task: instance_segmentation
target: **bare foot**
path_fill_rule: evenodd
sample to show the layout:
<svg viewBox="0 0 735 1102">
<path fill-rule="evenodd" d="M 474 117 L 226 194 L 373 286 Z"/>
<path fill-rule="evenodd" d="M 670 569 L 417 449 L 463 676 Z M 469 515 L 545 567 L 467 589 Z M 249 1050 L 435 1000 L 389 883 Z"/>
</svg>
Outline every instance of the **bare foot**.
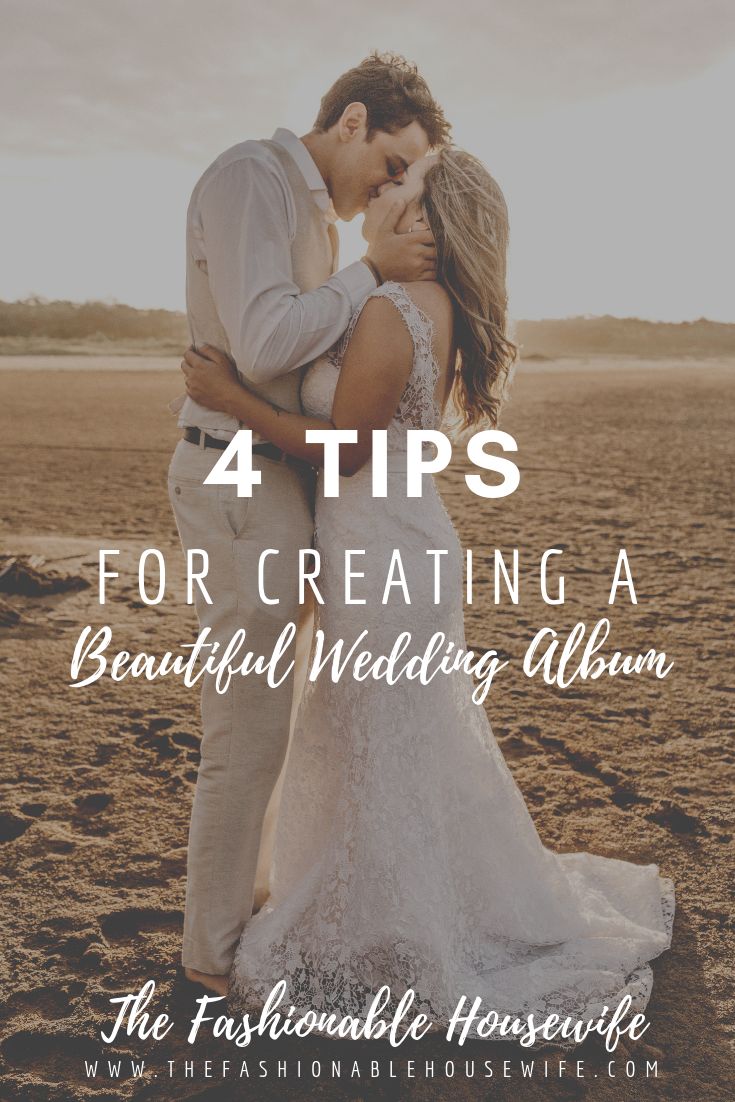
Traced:
<svg viewBox="0 0 735 1102">
<path fill-rule="evenodd" d="M 227 975 L 217 975 L 204 973 L 190 968 L 185 968 L 185 976 L 189 981 L 200 984 L 219 995 L 226 996 L 228 989 L 228 979 Z"/>
</svg>

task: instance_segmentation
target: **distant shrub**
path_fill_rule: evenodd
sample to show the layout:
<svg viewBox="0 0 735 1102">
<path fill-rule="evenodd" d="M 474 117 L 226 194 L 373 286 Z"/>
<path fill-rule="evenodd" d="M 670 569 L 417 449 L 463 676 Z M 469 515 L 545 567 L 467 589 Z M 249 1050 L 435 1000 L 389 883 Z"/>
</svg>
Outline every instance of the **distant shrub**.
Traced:
<svg viewBox="0 0 735 1102">
<path fill-rule="evenodd" d="M 164 310 L 141 310 L 121 304 L 98 302 L 75 303 L 66 301 L 49 301 L 34 298 L 12 303 L 0 301 L 0 337 L 38 337 L 71 340 L 115 341 L 149 339 L 185 346 L 188 342 L 186 319 L 182 313 Z"/>
<path fill-rule="evenodd" d="M 123 346 L 127 342 L 131 350 L 142 350 L 146 344 L 153 351 L 164 353 L 177 352 L 189 343 L 186 319 L 182 313 L 160 309 L 142 310 L 116 303 L 94 302 L 78 303 L 30 298 L 12 303 L 0 301 L 0 354 L 38 352 L 41 348 L 40 342 L 85 342 L 97 349 L 111 341 Z M 521 358 L 532 359 L 603 355 L 632 355 L 641 357 L 684 356 L 735 356 L 735 326 L 701 319 L 677 324 L 604 316 L 517 322 L 515 336 L 521 347 Z M 24 339 L 28 341 L 27 349 L 21 345 Z"/>
</svg>

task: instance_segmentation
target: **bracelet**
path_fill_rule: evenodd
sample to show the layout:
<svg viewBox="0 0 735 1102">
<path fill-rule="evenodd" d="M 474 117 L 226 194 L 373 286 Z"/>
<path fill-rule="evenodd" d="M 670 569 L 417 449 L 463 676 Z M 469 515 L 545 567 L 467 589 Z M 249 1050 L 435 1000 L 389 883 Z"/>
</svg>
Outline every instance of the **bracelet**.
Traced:
<svg viewBox="0 0 735 1102">
<path fill-rule="evenodd" d="M 375 279 L 378 286 L 382 285 L 384 281 L 377 267 L 373 261 L 366 256 L 361 258 L 363 263 L 368 267 Z"/>
</svg>

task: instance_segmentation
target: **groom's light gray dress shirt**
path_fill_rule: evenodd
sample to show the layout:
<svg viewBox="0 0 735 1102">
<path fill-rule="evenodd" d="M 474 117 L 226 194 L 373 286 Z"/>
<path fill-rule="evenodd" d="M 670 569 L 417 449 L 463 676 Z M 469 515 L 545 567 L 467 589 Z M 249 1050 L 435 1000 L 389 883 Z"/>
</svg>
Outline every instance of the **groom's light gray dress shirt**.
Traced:
<svg viewBox="0 0 735 1102">
<path fill-rule="evenodd" d="M 209 290 L 234 360 L 244 380 L 258 387 L 312 361 L 335 343 L 345 330 L 351 315 L 377 285 L 368 267 L 357 260 L 315 289 L 302 294 L 293 277 L 291 247 L 296 231 L 296 212 L 292 191 L 282 165 L 261 141 L 245 141 L 226 151 L 207 169 L 195 187 L 188 210 L 187 227 L 188 264 L 207 272 Z M 325 182 L 305 145 L 290 130 L 278 129 L 271 139 L 291 155 L 327 223 L 335 219 Z M 205 409 L 187 397 L 180 410 L 179 425 L 200 427 L 219 437 L 231 437 L 239 426 L 233 417 Z M 205 339 L 196 333 L 197 305 L 188 286 L 188 313 L 194 341 Z"/>
</svg>

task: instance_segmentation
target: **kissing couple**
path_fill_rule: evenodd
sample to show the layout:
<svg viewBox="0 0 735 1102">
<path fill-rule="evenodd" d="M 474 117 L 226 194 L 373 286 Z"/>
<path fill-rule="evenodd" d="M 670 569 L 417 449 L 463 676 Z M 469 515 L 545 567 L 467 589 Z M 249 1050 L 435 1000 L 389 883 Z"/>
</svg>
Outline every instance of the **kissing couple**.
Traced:
<svg viewBox="0 0 735 1102">
<path fill-rule="evenodd" d="M 298 621 L 298 550 L 315 546 L 323 563 L 315 622 L 329 646 L 342 638 L 347 648 L 367 627 L 372 651 L 388 655 L 399 633 L 408 629 L 419 652 L 438 630 L 465 650 L 461 545 L 431 477 L 420 499 L 406 495 L 406 441 L 408 429 L 466 432 L 495 426 L 515 349 L 506 329 L 507 208 L 499 186 L 478 158 L 451 145 L 448 121 L 415 67 L 393 55 L 373 55 L 340 77 L 322 99 L 313 129 L 301 138 L 282 128 L 269 140 L 246 140 L 218 156 L 193 189 L 187 224 L 187 311 L 193 345 L 182 362 L 188 395 L 178 410 L 182 434 L 168 472 L 170 497 L 184 549 L 207 550 L 209 603 L 198 593 L 199 624 L 223 645 L 243 626 L 252 647 L 267 655 L 288 621 Z M 466 994 L 511 1017 L 558 1015 L 589 1021 L 630 995 L 634 1010 L 645 1008 L 653 984 L 649 962 L 671 945 L 673 887 L 657 868 L 584 853 L 555 854 L 543 845 L 466 675 L 459 671 L 426 684 L 319 680 L 307 682 L 292 710 L 293 680 L 271 689 L 262 679 L 236 678 L 221 696 L 210 680 L 203 686 L 201 758 L 190 826 L 182 961 L 188 976 L 246 1010 L 260 1007 L 281 979 L 297 1012 L 329 1010 L 338 1016 L 362 1016 L 385 984 L 396 1002 L 411 988 L 417 1009 L 442 1028 Z M 253 465 L 262 479 L 251 497 L 238 497 L 235 486 L 202 484 L 239 428 L 253 432 Z M 309 428 L 356 430 L 356 442 L 341 445 L 339 497 L 324 494 L 322 445 L 304 442 Z M 266 897 L 255 899 L 268 805 L 286 758 Z M 364 212 L 365 257 L 340 270 L 335 219 L 349 220 Z M 371 437 L 374 429 L 387 431 L 387 497 L 371 497 Z M 365 549 L 361 604 L 344 604 L 344 550 Z M 397 591 L 383 604 L 383 585 L 395 548 L 410 579 L 411 604 Z M 266 548 L 279 551 L 269 559 L 270 604 L 259 600 L 257 563 Z M 443 551 L 441 597 L 436 603 L 427 549 Z"/>
</svg>

